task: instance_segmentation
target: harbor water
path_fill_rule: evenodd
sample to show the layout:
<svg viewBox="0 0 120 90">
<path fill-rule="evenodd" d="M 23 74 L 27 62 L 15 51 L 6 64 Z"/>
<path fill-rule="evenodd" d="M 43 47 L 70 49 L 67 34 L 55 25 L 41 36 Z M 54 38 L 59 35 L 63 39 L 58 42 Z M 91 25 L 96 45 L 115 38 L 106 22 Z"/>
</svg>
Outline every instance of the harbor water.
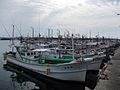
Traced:
<svg viewBox="0 0 120 90">
<path fill-rule="evenodd" d="M 5 53 L 5 52 L 10 50 L 10 41 L 6 41 L 8 40 L 4 41 L 0 41 L 0 90 L 32 90 L 33 88 L 33 90 L 37 87 L 38 90 L 40 88 L 36 86 L 34 82 L 29 81 L 29 79 L 25 78 L 23 77 L 25 76 L 20 76 L 20 75 L 13 72 L 4 68 L 4 64 L 6 63 L 3 59 L 3 53 Z"/>
</svg>

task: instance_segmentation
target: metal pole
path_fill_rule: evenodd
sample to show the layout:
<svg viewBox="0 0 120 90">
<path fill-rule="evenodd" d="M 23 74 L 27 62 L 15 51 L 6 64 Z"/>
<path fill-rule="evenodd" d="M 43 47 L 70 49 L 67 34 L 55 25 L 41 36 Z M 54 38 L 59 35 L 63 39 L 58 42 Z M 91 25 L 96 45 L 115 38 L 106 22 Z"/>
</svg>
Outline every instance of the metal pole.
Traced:
<svg viewBox="0 0 120 90">
<path fill-rule="evenodd" d="M 14 43 L 14 26 L 13 24 L 13 28 L 12 39 L 12 52 L 14 52 L 14 45 L 13 47 Z"/>
<path fill-rule="evenodd" d="M 74 45 L 73 34 L 72 35 L 72 48 L 73 52 L 72 50 L 73 57 L 73 61 L 74 59 Z"/>
</svg>

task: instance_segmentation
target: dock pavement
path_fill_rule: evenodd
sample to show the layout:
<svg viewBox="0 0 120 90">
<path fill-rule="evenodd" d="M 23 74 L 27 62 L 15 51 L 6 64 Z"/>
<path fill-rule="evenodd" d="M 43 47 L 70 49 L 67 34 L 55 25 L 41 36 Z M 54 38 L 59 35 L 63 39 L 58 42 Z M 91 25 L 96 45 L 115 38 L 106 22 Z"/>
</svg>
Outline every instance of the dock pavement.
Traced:
<svg viewBox="0 0 120 90">
<path fill-rule="evenodd" d="M 103 78 L 99 80 L 94 90 L 120 90 L 120 48 L 116 50 L 115 53 L 115 54 L 112 58 L 110 62 L 112 63 L 108 64 L 106 70 L 104 71 L 106 78 L 103 79 Z"/>
</svg>

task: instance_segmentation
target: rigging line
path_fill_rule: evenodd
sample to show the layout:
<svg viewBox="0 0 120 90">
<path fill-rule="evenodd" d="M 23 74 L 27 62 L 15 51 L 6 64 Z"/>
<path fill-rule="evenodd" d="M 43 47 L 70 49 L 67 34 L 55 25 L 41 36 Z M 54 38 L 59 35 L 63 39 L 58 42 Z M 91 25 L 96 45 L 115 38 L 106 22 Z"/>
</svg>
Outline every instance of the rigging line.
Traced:
<svg viewBox="0 0 120 90">
<path fill-rule="evenodd" d="M 2 23 L 1 27 L 3 27 L 6 32 L 7 33 L 9 37 L 11 37 L 6 28 Z"/>
<path fill-rule="evenodd" d="M 20 31 L 16 25 L 15 26 L 18 31 L 20 35 L 21 37 L 22 35 Z"/>
</svg>

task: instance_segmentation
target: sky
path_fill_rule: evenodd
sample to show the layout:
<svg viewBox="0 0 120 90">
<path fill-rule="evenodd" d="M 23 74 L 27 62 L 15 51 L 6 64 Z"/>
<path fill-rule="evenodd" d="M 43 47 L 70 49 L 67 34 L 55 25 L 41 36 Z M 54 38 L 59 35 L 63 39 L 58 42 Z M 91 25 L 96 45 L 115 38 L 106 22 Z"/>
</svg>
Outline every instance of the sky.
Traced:
<svg viewBox="0 0 120 90">
<path fill-rule="evenodd" d="M 15 25 L 15 36 L 21 36 L 19 35 L 27 36 L 31 36 L 32 30 L 32 28 L 34 28 L 35 34 L 36 37 L 40 32 L 42 36 L 47 36 L 48 34 L 48 29 L 53 30 L 53 35 L 57 37 L 59 30 L 61 35 L 67 34 L 68 32 L 72 34 L 79 34 L 79 37 L 83 35 L 89 37 L 91 31 L 91 36 L 94 37 L 97 35 L 100 37 L 104 36 L 105 37 L 116 38 L 120 38 L 120 15 L 117 14 L 120 14 L 120 0 L 0 0 L 0 37 L 7 36 L 11 36 L 12 34 L 12 25 Z"/>
</svg>

